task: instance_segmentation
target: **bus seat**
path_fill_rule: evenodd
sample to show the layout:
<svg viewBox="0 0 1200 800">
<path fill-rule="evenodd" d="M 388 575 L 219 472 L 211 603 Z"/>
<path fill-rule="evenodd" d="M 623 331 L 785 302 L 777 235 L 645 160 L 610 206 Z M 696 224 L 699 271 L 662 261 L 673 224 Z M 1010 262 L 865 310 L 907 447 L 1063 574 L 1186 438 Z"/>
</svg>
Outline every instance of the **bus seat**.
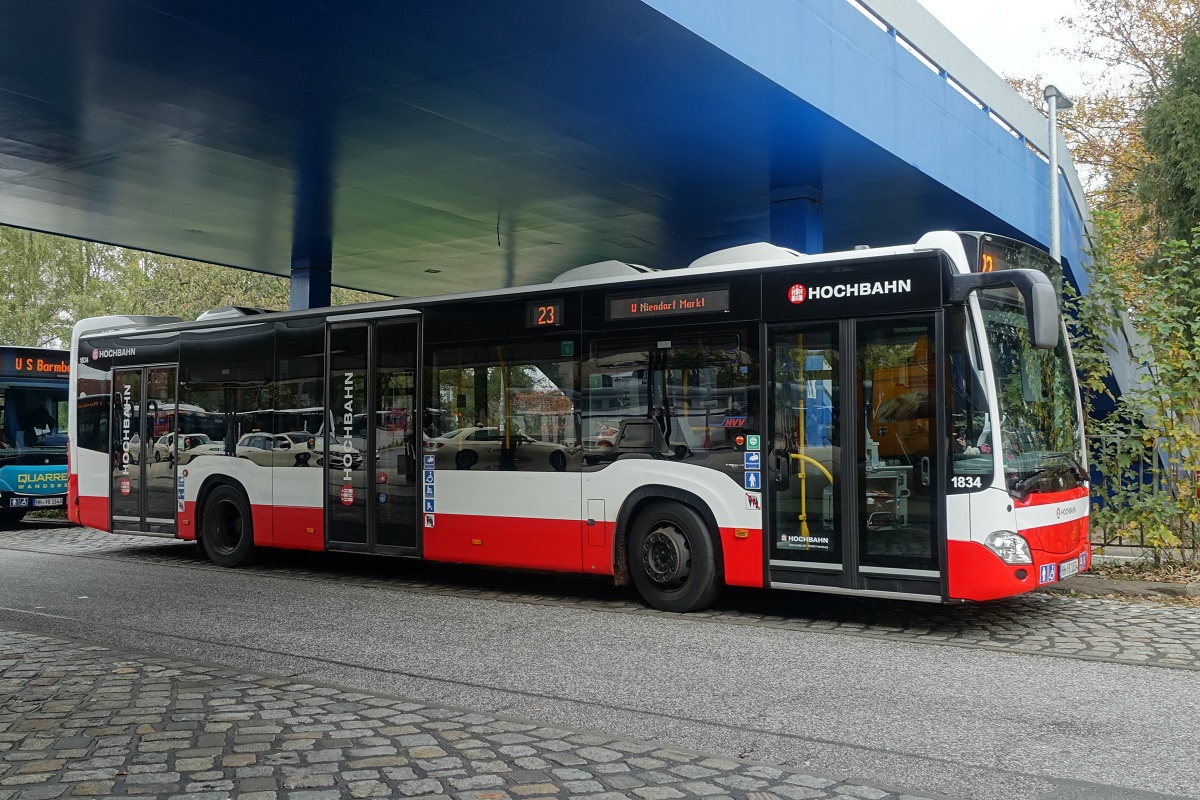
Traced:
<svg viewBox="0 0 1200 800">
<path fill-rule="evenodd" d="M 645 418 L 621 420 L 614 451 L 617 455 L 634 454 L 646 454 L 655 457 L 661 457 L 669 452 L 663 431 L 656 420 Z"/>
</svg>

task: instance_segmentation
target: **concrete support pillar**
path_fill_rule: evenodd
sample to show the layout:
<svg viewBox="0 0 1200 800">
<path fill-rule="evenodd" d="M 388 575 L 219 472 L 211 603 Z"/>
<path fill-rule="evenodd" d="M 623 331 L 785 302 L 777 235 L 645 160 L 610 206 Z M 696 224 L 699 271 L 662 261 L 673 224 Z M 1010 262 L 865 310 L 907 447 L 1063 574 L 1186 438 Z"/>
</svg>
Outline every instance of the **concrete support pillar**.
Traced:
<svg viewBox="0 0 1200 800">
<path fill-rule="evenodd" d="M 810 254 L 823 252 L 823 205 L 821 191 L 809 185 L 772 190 L 770 197 L 770 243 Z"/>
<path fill-rule="evenodd" d="M 327 307 L 331 302 L 331 258 L 327 257 L 323 262 L 314 266 L 311 260 L 307 266 L 298 266 L 297 259 L 292 259 L 289 307 L 292 310 Z"/>
<path fill-rule="evenodd" d="M 332 171 L 329 121 L 322 113 L 314 113 L 304 120 L 298 150 L 296 196 L 293 223 L 291 265 L 290 309 L 294 310 L 329 306 L 331 299 L 332 275 Z"/>
</svg>

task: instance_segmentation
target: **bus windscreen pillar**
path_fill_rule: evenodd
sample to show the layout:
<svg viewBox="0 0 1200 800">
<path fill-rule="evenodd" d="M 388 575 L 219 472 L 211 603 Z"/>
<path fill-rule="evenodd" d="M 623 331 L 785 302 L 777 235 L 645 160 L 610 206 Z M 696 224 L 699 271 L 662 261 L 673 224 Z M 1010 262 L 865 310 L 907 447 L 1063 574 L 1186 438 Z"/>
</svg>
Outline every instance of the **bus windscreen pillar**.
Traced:
<svg viewBox="0 0 1200 800">
<path fill-rule="evenodd" d="M 771 190 L 770 239 L 772 244 L 811 254 L 823 252 L 823 206 L 821 192 L 813 187 L 804 186 Z"/>
</svg>

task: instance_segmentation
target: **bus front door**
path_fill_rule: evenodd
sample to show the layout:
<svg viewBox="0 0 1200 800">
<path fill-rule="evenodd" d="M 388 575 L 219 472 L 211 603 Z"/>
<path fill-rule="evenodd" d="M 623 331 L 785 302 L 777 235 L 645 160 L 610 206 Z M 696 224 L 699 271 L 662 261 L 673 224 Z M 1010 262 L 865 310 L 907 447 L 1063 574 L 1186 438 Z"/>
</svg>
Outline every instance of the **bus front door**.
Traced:
<svg viewBox="0 0 1200 800">
<path fill-rule="evenodd" d="M 155 445 L 168 432 L 167 427 L 174 418 L 173 410 L 176 404 L 176 366 L 160 366 L 113 370 L 114 399 L 111 425 L 112 478 L 110 487 L 111 531 L 174 536 L 176 532 L 177 497 L 175 460 Z"/>
<path fill-rule="evenodd" d="M 413 555 L 419 552 L 421 487 L 419 467 L 421 436 L 417 411 L 418 383 L 416 360 L 419 325 L 417 312 L 408 312 L 388 319 L 330 322 L 328 340 L 330 430 L 326 434 L 325 476 L 326 542 L 328 549 Z"/>
<path fill-rule="evenodd" d="M 945 399 L 939 379 L 940 314 L 769 327 L 770 397 L 768 436 L 764 445 L 769 469 L 767 485 L 770 583 L 775 587 L 939 600 L 943 594 L 944 535 L 941 466 Z"/>
</svg>

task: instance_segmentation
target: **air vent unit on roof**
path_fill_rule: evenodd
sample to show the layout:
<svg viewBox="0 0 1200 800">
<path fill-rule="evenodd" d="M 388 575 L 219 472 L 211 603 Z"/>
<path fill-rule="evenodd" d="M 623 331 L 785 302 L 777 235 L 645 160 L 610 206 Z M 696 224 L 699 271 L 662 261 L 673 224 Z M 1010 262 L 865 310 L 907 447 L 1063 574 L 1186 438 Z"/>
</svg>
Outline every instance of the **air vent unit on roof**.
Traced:
<svg viewBox="0 0 1200 800">
<path fill-rule="evenodd" d="M 580 280 L 590 280 L 614 277 L 625 277 L 657 271 L 641 265 L 613 260 L 609 260 L 585 265 L 570 269 L 562 273 L 553 279 L 553 283 Z"/>
<path fill-rule="evenodd" d="M 227 305 L 212 309 L 202 313 L 197 317 L 197 321 L 202 321 L 246 316 L 269 313 L 269 310 L 265 309 Z"/>
<path fill-rule="evenodd" d="M 790 260 L 805 255 L 797 251 L 764 242 L 758 242 L 724 249 L 702 256 L 689 264 L 689 268 L 768 261 Z"/>
</svg>

